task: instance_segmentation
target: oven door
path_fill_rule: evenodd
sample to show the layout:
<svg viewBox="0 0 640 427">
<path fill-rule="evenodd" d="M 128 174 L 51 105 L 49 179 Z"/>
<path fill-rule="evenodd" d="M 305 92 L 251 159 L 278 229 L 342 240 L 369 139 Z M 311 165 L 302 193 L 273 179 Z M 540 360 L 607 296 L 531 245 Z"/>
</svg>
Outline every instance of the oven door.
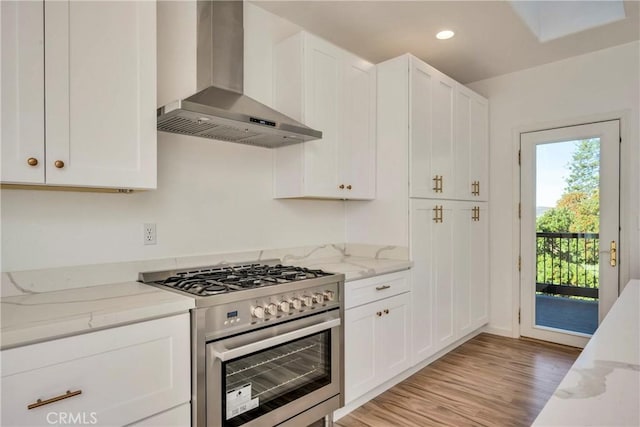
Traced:
<svg viewBox="0 0 640 427">
<path fill-rule="evenodd" d="M 335 310 L 208 343 L 206 349 L 206 365 L 207 425 L 231 427 L 242 426 L 275 426 L 340 394 L 342 370 L 340 353 L 341 339 L 341 324 L 339 310 Z"/>
</svg>

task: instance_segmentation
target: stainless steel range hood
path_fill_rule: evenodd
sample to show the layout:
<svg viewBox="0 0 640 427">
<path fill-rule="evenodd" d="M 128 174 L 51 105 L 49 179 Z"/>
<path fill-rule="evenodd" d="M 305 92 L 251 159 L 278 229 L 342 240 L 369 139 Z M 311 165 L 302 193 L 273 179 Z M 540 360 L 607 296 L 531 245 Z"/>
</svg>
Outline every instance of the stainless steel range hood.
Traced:
<svg viewBox="0 0 640 427">
<path fill-rule="evenodd" d="M 157 120 L 158 130 L 168 132 L 272 148 L 318 139 L 322 137 L 322 132 L 310 128 L 285 115 L 274 110 L 243 94 L 243 58 L 244 52 L 243 1 L 216 1 L 197 1 L 197 83 L 199 92 L 185 99 L 168 104 L 158 109 Z"/>
</svg>

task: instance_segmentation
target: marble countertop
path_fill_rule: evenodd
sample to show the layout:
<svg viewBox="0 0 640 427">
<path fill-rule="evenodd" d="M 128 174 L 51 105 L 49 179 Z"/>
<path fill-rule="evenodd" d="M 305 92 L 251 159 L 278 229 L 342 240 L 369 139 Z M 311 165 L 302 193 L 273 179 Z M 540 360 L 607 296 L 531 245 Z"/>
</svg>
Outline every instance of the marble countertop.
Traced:
<svg viewBox="0 0 640 427">
<path fill-rule="evenodd" d="M 632 280 L 626 287 L 589 342 L 534 422 L 534 426 L 640 426 L 640 280 Z"/>
<path fill-rule="evenodd" d="M 0 349 L 4 349 L 91 331 L 185 312 L 194 307 L 194 299 L 135 282 L 122 283 L 40 293 L 35 293 L 1 298 L 0 303 Z"/>
<path fill-rule="evenodd" d="M 86 265 L 27 271 L 7 272 L 2 273 L 2 297 L 0 301 L 0 349 L 4 349 L 125 324 L 142 321 L 187 311 L 194 307 L 195 299 L 168 291 L 135 282 L 140 271 L 152 271 L 208 265 L 225 265 L 229 263 L 278 259 L 284 264 L 301 266 L 345 274 L 346 282 L 410 268 L 413 264 L 408 260 L 408 249 L 404 247 L 351 244 L 326 244 L 317 246 L 191 256 L 185 257 L 106 264 Z"/>
<path fill-rule="evenodd" d="M 350 256 L 340 256 L 336 257 L 308 260 L 300 262 L 295 264 L 300 266 L 315 269 L 321 269 L 325 271 L 344 274 L 346 282 L 389 273 L 408 269 L 412 267 L 413 263 L 407 260 L 379 259 L 366 257 Z"/>
</svg>

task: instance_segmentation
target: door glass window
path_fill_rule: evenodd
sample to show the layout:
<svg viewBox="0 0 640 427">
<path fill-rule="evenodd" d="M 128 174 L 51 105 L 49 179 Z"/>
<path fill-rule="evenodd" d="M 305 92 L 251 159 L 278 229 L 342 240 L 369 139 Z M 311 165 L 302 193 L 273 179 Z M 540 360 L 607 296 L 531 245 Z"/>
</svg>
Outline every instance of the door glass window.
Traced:
<svg viewBox="0 0 640 427">
<path fill-rule="evenodd" d="M 536 145 L 536 272 L 535 325 L 588 334 L 593 334 L 598 325 L 600 195 L 599 191 L 600 175 L 600 138 L 585 139 Z"/>
<path fill-rule="evenodd" d="M 331 382 L 331 331 L 325 331 L 320 333 L 306 337 L 226 362 L 222 364 L 223 376 L 223 385 L 222 420 L 224 426 L 239 426 L 327 385 Z"/>
</svg>

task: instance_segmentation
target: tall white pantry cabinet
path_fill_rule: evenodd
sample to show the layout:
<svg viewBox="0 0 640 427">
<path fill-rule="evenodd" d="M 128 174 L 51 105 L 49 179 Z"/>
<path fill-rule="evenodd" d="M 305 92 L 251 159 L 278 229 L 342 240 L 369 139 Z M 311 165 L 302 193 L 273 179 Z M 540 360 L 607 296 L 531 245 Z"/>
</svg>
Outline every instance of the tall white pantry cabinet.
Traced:
<svg viewBox="0 0 640 427">
<path fill-rule="evenodd" d="M 404 55 L 378 65 L 378 144 L 398 144 L 398 136 L 407 135 L 408 141 L 409 245 L 414 266 L 412 272 L 413 363 L 417 364 L 475 331 L 488 322 L 489 281 L 488 272 L 488 100 L 411 55 Z"/>
</svg>

